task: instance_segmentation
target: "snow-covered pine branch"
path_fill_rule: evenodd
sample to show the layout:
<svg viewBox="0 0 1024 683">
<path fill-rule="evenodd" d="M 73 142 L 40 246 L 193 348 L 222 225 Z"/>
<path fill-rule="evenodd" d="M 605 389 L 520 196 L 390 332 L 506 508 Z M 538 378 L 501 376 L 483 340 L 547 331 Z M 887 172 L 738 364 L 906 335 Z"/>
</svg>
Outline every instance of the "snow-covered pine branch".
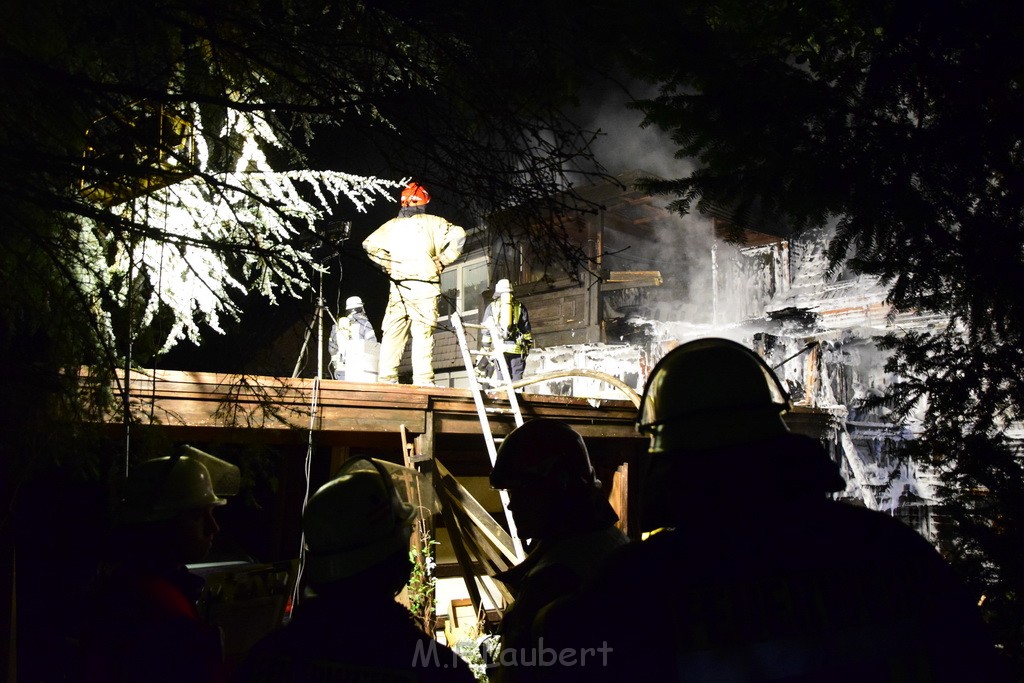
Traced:
<svg viewBox="0 0 1024 683">
<path fill-rule="evenodd" d="M 135 330 L 149 326 L 160 309 L 170 312 L 173 322 L 160 351 L 164 353 L 184 338 L 199 343 L 202 325 L 222 333 L 221 316 L 240 316 L 236 298 L 252 289 L 274 301 L 280 293 L 296 296 L 307 286 L 310 274 L 319 268 L 308 250 L 295 246 L 300 226 L 310 231 L 345 199 L 361 212 L 380 198 L 388 199 L 401 182 L 331 171 L 293 170 L 277 172 L 270 168 L 260 145 L 278 143 L 272 127 L 256 113 L 235 111 L 220 134 L 240 137 L 240 152 L 232 172 L 219 172 L 206 168 L 210 158 L 197 111 L 195 126 L 199 173 L 109 209 L 113 223 L 128 220 L 141 229 L 115 232 L 93 219 L 80 218 L 81 280 L 87 291 L 106 291 L 121 308 L 134 303 L 130 298 L 144 292 L 147 299 Z M 108 315 L 101 316 L 109 339 L 116 337 Z"/>
</svg>

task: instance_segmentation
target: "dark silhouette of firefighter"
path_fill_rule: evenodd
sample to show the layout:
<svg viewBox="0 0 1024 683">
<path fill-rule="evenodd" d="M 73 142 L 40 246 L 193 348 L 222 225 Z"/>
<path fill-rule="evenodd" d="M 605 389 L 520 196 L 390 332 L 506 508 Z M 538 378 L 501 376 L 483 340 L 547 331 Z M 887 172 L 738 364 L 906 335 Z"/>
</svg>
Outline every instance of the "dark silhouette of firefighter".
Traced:
<svg viewBox="0 0 1024 683">
<path fill-rule="evenodd" d="M 98 591 L 93 622 L 84 638 L 85 680 L 98 682 L 179 681 L 210 682 L 227 680 L 227 671 L 223 662 L 220 631 L 203 622 L 195 606 L 204 585 L 203 579 L 189 571 L 185 565 L 204 560 L 219 529 L 213 510 L 227 502 L 215 492 L 210 471 L 203 462 L 215 462 L 232 472 L 237 484 L 237 468 L 192 448 L 185 454 L 144 461 L 133 467 L 127 477 L 126 494 L 117 510 L 114 553 Z"/>
<path fill-rule="evenodd" d="M 306 596 L 296 609 L 290 622 L 258 643 L 238 671 L 238 681 L 446 681 L 469 683 L 475 680 L 468 667 L 452 651 L 417 628 L 409 611 L 394 599 L 411 577 L 410 538 L 417 509 L 401 499 L 384 464 L 368 458 L 355 458 L 344 463 L 334 479 L 320 488 L 309 500 L 302 521 L 305 543 Z"/>
<path fill-rule="evenodd" d="M 607 666 L 558 666 L 543 671 L 551 680 L 766 681 L 1008 681 L 972 598 L 938 553 L 921 535 L 889 515 L 829 499 L 826 494 L 845 488 L 838 469 L 817 440 L 791 433 L 781 417 L 791 406 L 781 383 L 760 357 L 738 343 L 721 339 L 702 339 L 678 346 L 662 359 L 649 376 L 637 426 L 650 437 L 649 452 L 631 475 L 631 485 L 638 487 L 640 524 L 651 536 L 614 554 L 597 580 L 582 595 L 552 605 L 535 625 L 551 647 L 579 653 L 591 648 L 608 647 Z"/>
<path fill-rule="evenodd" d="M 398 367 L 411 331 L 412 347 L 413 384 L 433 386 L 434 373 L 432 365 L 434 334 L 437 322 L 441 272 L 461 256 L 466 237 L 464 229 L 438 216 L 426 213 L 425 207 L 430 201 L 430 195 L 422 185 L 414 182 L 409 184 L 402 192 L 399 216 L 385 223 L 363 241 L 363 247 L 370 259 L 386 271 L 391 281 L 389 299 L 383 322 L 378 382 L 398 383 Z"/>
<path fill-rule="evenodd" d="M 481 333 L 481 349 L 503 353 L 510 372 L 510 381 L 522 379 L 525 369 L 527 357 L 533 345 L 533 336 L 527 308 L 515 295 L 508 279 L 501 279 L 495 284 L 492 301 L 486 306 L 481 322 L 486 326 L 492 320 L 501 338 L 493 339 L 489 328 L 485 327 Z M 478 369 L 484 376 L 491 377 L 498 376 L 492 361 L 485 355 L 478 364 Z"/>
<path fill-rule="evenodd" d="M 539 643 L 534 641 L 531 631 L 532 624 L 540 610 L 553 601 L 577 590 L 596 570 L 609 553 L 628 542 L 627 538 L 614 524 L 619 520 L 603 492 L 582 437 L 565 423 L 549 419 L 534 419 L 512 431 L 500 446 L 490 480 L 492 487 L 508 490 L 511 510 L 519 537 L 530 542 L 530 551 L 522 563 L 494 577 L 505 583 L 515 595 L 515 601 L 505 613 L 499 629 L 501 650 L 493 663 L 490 679 L 501 681 L 535 680 Z"/>
</svg>

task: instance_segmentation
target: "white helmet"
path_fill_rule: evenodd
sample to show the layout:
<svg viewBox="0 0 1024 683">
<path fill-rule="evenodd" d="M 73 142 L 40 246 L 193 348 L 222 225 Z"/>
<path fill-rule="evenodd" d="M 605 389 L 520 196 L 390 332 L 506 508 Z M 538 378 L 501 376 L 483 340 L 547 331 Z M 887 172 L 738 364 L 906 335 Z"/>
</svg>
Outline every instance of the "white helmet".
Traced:
<svg viewBox="0 0 1024 683">
<path fill-rule="evenodd" d="M 363 308 L 364 306 L 362 299 L 358 296 L 351 296 L 346 299 L 345 308 L 346 311 L 350 311 L 359 308 Z"/>
<path fill-rule="evenodd" d="M 508 279 L 502 278 L 496 282 L 494 289 L 494 296 L 498 296 L 498 295 L 512 292 L 510 283 Z"/>
<path fill-rule="evenodd" d="M 416 508 L 403 502 L 383 465 L 369 458 L 355 458 L 344 463 L 337 477 L 320 488 L 308 501 L 302 520 L 306 552 L 306 575 L 313 583 L 326 583 L 343 579 L 369 569 L 396 553 L 408 548 Z"/>
</svg>

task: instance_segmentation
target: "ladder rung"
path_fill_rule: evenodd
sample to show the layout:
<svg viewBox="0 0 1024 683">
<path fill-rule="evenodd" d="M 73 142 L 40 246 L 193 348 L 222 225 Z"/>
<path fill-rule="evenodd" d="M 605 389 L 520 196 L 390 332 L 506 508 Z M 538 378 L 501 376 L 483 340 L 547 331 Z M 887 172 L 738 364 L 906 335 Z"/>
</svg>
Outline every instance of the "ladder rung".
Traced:
<svg viewBox="0 0 1024 683">
<path fill-rule="evenodd" d="M 488 415 L 513 415 L 518 423 L 522 423 L 522 416 L 519 410 L 517 397 L 507 380 L 499 375 L 507 375 L 508 367 L 504 372 L 493 378 L 481 377 L 471 384 L 474 400 L 482 428 L 493 444 L 502 444 L 503 438 L 494 439 L 488 424 Z M 476 375 L 473 358 L 488 357 L 492 363 L 501 361 L 500 351 L 494 348 L 487 350 L 479 349 L 471 350 L 464 329 L 486 330 L 493 334 L 500 334 L 493 324 L 465 323 L 457 313 L 451 316 L 467 372 L 472 376 Z M 483 400 L 496 398 L 499 393 L 505 393 L 508 403 L 508 408 L 487 407 Z M 513 521 L 509 518 L 510 526 Z"/>
</svg>

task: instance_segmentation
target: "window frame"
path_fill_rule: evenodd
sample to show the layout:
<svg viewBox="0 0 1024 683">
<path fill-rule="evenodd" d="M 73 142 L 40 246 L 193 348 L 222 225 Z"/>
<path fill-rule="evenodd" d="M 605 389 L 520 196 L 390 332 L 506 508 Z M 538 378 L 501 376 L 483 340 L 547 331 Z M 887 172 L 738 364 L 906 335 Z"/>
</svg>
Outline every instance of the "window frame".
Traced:
<svg viewBox="0 0 1024 683">
<path fill-rule="evenodd" d="M 479 302 L 472 309 L 467 309 L 464 299 L 465 282 L 464 275 L 466 270 L 483 265 L 485 271 L 487 286 L 491 286 L 489 270 L 489 261 L 486 255 L 481 255 L 460 261 L 448 267 L 442 275 L 454 270 L 456 279 L 455 288 L 457 293 L 455 305 L 455 310 L 464 317 L 483 313 Z M 450 314 L 445 314 L 438 317 L 439 322 L 450 320 Z M 442 288 L 442 297 L 446 291 Z"/>
</svg>

